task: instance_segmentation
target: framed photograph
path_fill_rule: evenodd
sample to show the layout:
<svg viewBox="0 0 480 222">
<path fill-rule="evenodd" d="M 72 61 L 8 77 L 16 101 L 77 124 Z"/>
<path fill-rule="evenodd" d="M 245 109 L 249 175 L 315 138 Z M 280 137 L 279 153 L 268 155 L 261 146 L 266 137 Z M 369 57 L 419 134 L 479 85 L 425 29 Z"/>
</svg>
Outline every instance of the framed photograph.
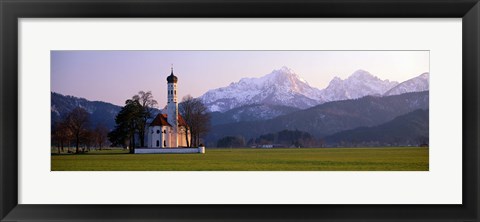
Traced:
<svg viewBox="0 0 480 222">
<path fill-rule="evenodd" d="M 239 2 L 235 1 L 84 1 L 38 1 L 1 1 L 2 27 L 0 142 L 1 191 L 0 217 L 2 221 L 88 220 L 222 220 L 279 220 L 359 221 L 364 220 L 407 221 L 478 221 L 479 209 L 478 77 L 479 1 L 300 1 Z"/>
</svg>

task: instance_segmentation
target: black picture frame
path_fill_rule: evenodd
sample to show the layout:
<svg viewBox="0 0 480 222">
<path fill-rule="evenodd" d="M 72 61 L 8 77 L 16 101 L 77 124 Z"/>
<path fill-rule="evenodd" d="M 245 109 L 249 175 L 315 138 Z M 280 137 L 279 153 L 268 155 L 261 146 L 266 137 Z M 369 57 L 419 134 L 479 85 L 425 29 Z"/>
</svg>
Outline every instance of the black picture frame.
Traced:
<svg viewBox="0 0 480 222">
<path fill-rule="evenodd" d="M 479 75 L 480 6 L 477 0 L 296 0 L 165 0 L 122 0 L 116 1 L 102 0 L 98 1 L 90 0 L 0 0 L 0 27 L 1 33 L 0 118 L 0 215 L 1 221 L 134 221 L 191 221 L 196 220 L 211 221 L 261 221 L 265 220 L 282 221 L 433 221 L 479 221 L 479 142 L 479 121 L 478 117 Z M 318 17 L 403 18 L 462 18 L 462 41 L 463 71 L 462 75 L 463 143 L 463 205 L 457 205 L 22 205 L 18 204 L 18 102 L 18 18 L 46 18 L 84 18 L 179 17 L 201 17 L 224 18 L 228 17 L 289 18 L 299 17 L 308 18 Z"/>
</svg>

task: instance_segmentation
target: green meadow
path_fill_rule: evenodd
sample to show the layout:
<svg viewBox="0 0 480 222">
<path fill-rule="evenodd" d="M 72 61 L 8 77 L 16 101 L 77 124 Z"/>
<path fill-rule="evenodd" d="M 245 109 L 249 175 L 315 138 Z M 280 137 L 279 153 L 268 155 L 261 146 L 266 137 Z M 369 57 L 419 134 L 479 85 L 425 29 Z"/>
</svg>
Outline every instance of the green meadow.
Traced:
<svg viewBox="0 0 480 222">
<path fill-rule="evenodd" d="M 409 147 L 400 147 L 388 148 L 296 148 L 260 149 L 244 148 L 206 149 L 206 154 L 129 154 L 124 150 L 113 150 L 93 151 L 82 154 L 51 154 L 51 171 L 58 171 L 429 171 L 429 148 Z"/>
</svg>

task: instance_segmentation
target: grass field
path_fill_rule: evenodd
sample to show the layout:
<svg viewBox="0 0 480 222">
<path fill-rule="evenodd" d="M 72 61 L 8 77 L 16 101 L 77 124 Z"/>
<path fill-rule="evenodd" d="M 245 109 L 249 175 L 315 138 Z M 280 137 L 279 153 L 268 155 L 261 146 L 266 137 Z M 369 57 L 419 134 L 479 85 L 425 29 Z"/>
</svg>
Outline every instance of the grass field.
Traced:
<svg viewBox="0 0 480 222">
<path fill-rule="evenodd" d="M 429 148 L 408 148 L 317 148 L 283 149 L 207 149 L 205 154 L 127 154 L 127 151 L 119 150 L 92 151 L 84 154 L 51 154 L 51 171 L 58 171 L 429 171 Z"/>
</svg>

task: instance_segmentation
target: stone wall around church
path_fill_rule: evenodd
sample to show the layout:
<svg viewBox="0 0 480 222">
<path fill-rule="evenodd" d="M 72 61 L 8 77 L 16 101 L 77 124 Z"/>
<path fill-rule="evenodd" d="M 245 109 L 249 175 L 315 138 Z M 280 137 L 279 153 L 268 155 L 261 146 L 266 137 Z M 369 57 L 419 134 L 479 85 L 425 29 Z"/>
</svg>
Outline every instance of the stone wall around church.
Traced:
<svg viewBox="0 0 480 222">
<path fill-rule="evenodd" d="M 135 150 L 135 154 L 179 154 L 198 153 L 205 153 L 205 147 L 200 147 L 196 148 L 136 148 Z"/>
</svg>

